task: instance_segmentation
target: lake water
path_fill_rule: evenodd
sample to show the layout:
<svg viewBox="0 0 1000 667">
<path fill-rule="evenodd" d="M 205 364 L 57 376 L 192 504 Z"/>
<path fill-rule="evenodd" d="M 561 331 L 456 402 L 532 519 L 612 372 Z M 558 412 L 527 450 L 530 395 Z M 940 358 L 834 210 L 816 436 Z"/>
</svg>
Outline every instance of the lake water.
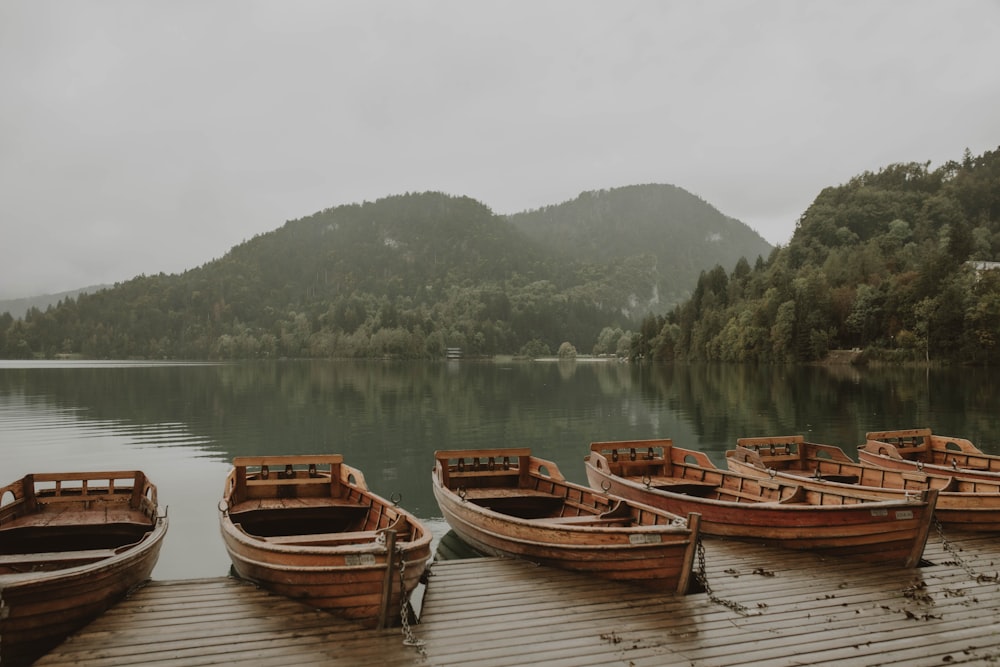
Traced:
<svg viewBox="0 0 1000 667">
<path fill-rule="evenodd" d="M 967 437 L 991 453 L 1000 453 L 1000 417 L 997 374 L 986 369 L 858 369 L 847 367 L 686 366 L 651 368 L 601 361 L 504 363 L 307 361 L 219 364 L 100 362 L 0 362 L 0 478 L 5 484 L 30 472 L 142 468 L 158 486 L 160 503 L 168 508 L 170 527 L 154 579 L 183 579 L 226 575 L 230 566 L 218 530 L 217 505 L 232 457 L 252 454 L 343 453 L 346 462 L 363 470 L 370 487 L 385 498 L 400 493 L 402 506 L 430 521 L 436 532 L 445 530 L 429 484 L 434 449 L 529 446 L 536 455 L 553 460 L 569 480 L 586 483 L 582 459 L 592 441 L 670 437 L 679 446 L 706 451 L 719 466 L 738 437 L 801 434 L 811 441 L 839 445 L 853 456 L 869 430 L 928 427 L 941 434 Z"/>
</svg>

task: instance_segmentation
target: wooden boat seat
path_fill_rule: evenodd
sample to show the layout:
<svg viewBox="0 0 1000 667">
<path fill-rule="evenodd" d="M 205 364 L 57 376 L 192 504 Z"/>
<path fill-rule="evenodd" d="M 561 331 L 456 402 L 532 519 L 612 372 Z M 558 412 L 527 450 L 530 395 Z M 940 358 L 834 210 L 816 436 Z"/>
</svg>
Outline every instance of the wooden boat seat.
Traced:
<svg viewBox="0 0 1000 667">
<path fill-rule="evenodd" d="M 550 493 L 534 489 L 524 488 L 487 487 L 483 488 L 469 488 L 465 489 L 465 499 L 473 501 L 477 501 L 514 498 L 553 498 L 554 496 Z"/>
<path fill-rule="evenodd" d="M 477 470 L 467 470 L 461 471 L 453 470 L 449 471 L 449 480 L 476 478 L 495 478 L 498 480 L 513 480 L 514 484 L 520 477 L 520 470 L 516 468 L 508 469 L 496 468 L 492 470 L 482 467 Z M 449 483 L 454 484 L 454 482 Z"/>
<path fill-rule="evenodd" d="M 32 564 L 68 562 L 78 561 L 82 562 L 92 562 L 112 557 L 117 553 L 114 549 L 93 549 L 84 550 L 19 554 L 0 554 L 0 566 L 32 565 Z"/>
<path fill-rule="evenodd" d="M 744 499 L 759 503 L 767 503 L 778 504 L 778 500 L 765 500 L 760 493 L 749 492 L 726 488 L 719 487 L 718 493 L 715 494 L 716 500 L 729 501 Z"/>
<path fill-rule="evenodd" d="M 324 476 L 316 477 L 297 477 L 285 478 L 277 476 L 271 477 L 270 476 L 266 479 L 256 478 L 247 478 L 246 483 L 247 487 L 256 487 L 299 486 L 322 485 L 330 486 L 334 485 L 329 477 Z"/>
<path fill-rule="evenodd" d="M 533 523 L 547 523 L 563 525 L 600 526 L 612 526 L 617 525 L 626 526 L 632 524 L 631 517 L 602 517 L 598 515 L 581 515 L 579 516 L 549 517 L 545 517 L 530 519 Z"/>
<path fill-rule="evenodd" d="M 375 543 L 379 534 L 375 531 L 351 531 L 349 532 L 321 533 L 306 535 L 296 535 L 265 537 L 257 537 L 272 544 L 307 546 L 333 546 L 347 544 L 354 544 Z M 397 540 L 405 540 L 407 537 L 397 535 Z"/>
<path fill-rule="evenodd" d="M 230 514 L 260 510 L 288 509 L 317 510 L 335 508 L 339 511 L 344 510 L 352 511 L 359 510 L 367 511 L 369 506 L 360 504 L 355 500 L 324 497 L 311 498 L 307 497 L 293 497 L 289 498 L 255 498 L 245 500 L 229 508 Z"/>
</svg>

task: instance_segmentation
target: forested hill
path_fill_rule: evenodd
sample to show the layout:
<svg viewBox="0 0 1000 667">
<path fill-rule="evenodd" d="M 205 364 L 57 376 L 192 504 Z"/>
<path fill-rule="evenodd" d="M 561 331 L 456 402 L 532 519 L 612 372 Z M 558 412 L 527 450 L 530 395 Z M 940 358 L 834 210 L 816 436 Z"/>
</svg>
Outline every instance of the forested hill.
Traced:
<svg viewBox="0 0 1000 667">
<path fill-rule="evenodd" d="M 789 244 L 775 252 L 766 264 L 738 263 L 735 270 L 720 266 L 701 274 L 690 299 L 663 316 L 646 317 L 636 340 L 636 352 L 664 360 L 772 361 L 820 361 L 833 349 L 863 349 L 868 357 L 894 362 L 906 361 L 997 364 L 1000 355 L 1000 149 L 975 156 L 966 151 L 962 159 L 931 170 L 928 163 L 897 164 L 859 175 L 843 185 L 823 189 L 801 217 Z"/>
<path fill-rule="evenodd" d="M 95 358 L 240 358 L 384 356 L 418 358 L 443 356 L 447 347 L 460 347 L 466 355 L 509 353 L 542 354 L 556 351 L 564 341 L 589 354 L 600 340 L 599 351 L 617 351 L 655 294 L 660 280 L 656 264 L 647 258 L 581 257 L 552 249 L 529 237 L 507 219 L 473 199 L 428 192 L 387 197 L 376 201 L 336 207 L 302 218 L 236 246 L 222 258 L 178 275 L 140 276 L 111 288 L 65 300 L 50 310 L 30 309 L 22 321 L 0 315 L 0 355 L 10 358 L 49 357 L 66 354 Z M 634 228 L 632 248 L 651 244 L 646 226 L 625 224 L 622 233 Z M 731 261 L 729 255 L 707 255 L 706 266 Z M 692 268 L 686 280 L 692 284 L 701 268 Z"/>
<path fill-rule="evenodd" d="M 705 201 L 681 188 L 666 184 L 649 184 L 586 192 L 571 201 L 509 216 L 516 227 L 548 248 L 574 258 L 601 263 L 624 261 L 655 267 L 657 292 L 639 309 L 661 311 L 690 297 L 699 272 L 718 264 L 731 269 L 742 256 L 753 262 L 759 256 L 767 259 L 773 247 L 744 223 L 724 215 Z"/>
</svg>

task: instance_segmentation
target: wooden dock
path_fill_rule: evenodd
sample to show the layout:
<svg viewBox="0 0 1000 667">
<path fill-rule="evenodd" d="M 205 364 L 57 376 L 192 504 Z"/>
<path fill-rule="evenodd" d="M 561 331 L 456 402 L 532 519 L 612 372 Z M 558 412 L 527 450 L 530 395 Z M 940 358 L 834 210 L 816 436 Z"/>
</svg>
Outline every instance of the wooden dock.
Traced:
<svg viewBox="0 0 1000 667">
<path fill-rule="evenodd" d="M 420 646 L 406 645 L 402 629 L 371 631 L 232 579 L 151 582 L 41 659 L 36 665 L 147 665 L 153 667 L 209 665 L 447 665 L 581 667 L 588 665 L 787 666 L 808 664 L 833 666 L 996 664 L 1000 661 L 1000 543 L 996 535 L 950 534 L 932 535 L 925 552 L 926 566 L 910 570 L 830 559 L 751 544 L 705 539 L 705 561 L 709 590 L 675 598 L 512 560 L 474 559 L 435 562 L 422 602 L 421 621 L 411 629 Z"/>
</svg>

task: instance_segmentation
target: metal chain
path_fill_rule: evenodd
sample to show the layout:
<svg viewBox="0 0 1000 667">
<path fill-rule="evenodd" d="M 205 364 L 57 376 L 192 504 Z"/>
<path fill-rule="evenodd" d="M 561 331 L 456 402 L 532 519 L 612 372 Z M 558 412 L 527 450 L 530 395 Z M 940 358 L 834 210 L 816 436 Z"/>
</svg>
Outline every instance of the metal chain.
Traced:
<svg viewBox="0 0 1000 667">
<path fill-rule="evenodd" d="M 705 552 L 702 540 L 700 536 L 697 539 L 696 549 L 698 562 L 698 567 L 694 574 L 697 580 L 704 589 L 710 601 L 728 608 L 741 615 L 746 616 L 750 615 L 750 610 L 744 605 L 738 602 L 730 600 L 726 600 L 715 595 L 710 586 L 708 580 L 705 559 Z"/>
<path fill-rule="evenodd" d="M 409 600 L 409 592 L 406 590 L 404 574 L 405 575 L 406 564 L 403 552 L 401 548 L 397 548 L 397 553 L 399 557 L 399 569 L 401 609 L 400 611 L 402 632 L 404 637 L 403 644 L 407 646 L 412 646 L 417 648 L 421 655 L 425 655 L 424 647 L 424 643 L 416 638 L 413 632 L 409 621 L 412 611 L 412 607 Z"/>
<path fill-rule="evenodd" d="M 979 582 L 992 581 L 996 581 L 998 577 L 981 574 L 977 574 L 973 568 L 963 559 L 958 551 L 947 539 L 944 534 L 943 527 L 935 512 L 932 517 L 936 531 L 941 541 L 943 547 L 954 559 L 957 564 L 964 569 L 971 578 Z"/>
</svg>

